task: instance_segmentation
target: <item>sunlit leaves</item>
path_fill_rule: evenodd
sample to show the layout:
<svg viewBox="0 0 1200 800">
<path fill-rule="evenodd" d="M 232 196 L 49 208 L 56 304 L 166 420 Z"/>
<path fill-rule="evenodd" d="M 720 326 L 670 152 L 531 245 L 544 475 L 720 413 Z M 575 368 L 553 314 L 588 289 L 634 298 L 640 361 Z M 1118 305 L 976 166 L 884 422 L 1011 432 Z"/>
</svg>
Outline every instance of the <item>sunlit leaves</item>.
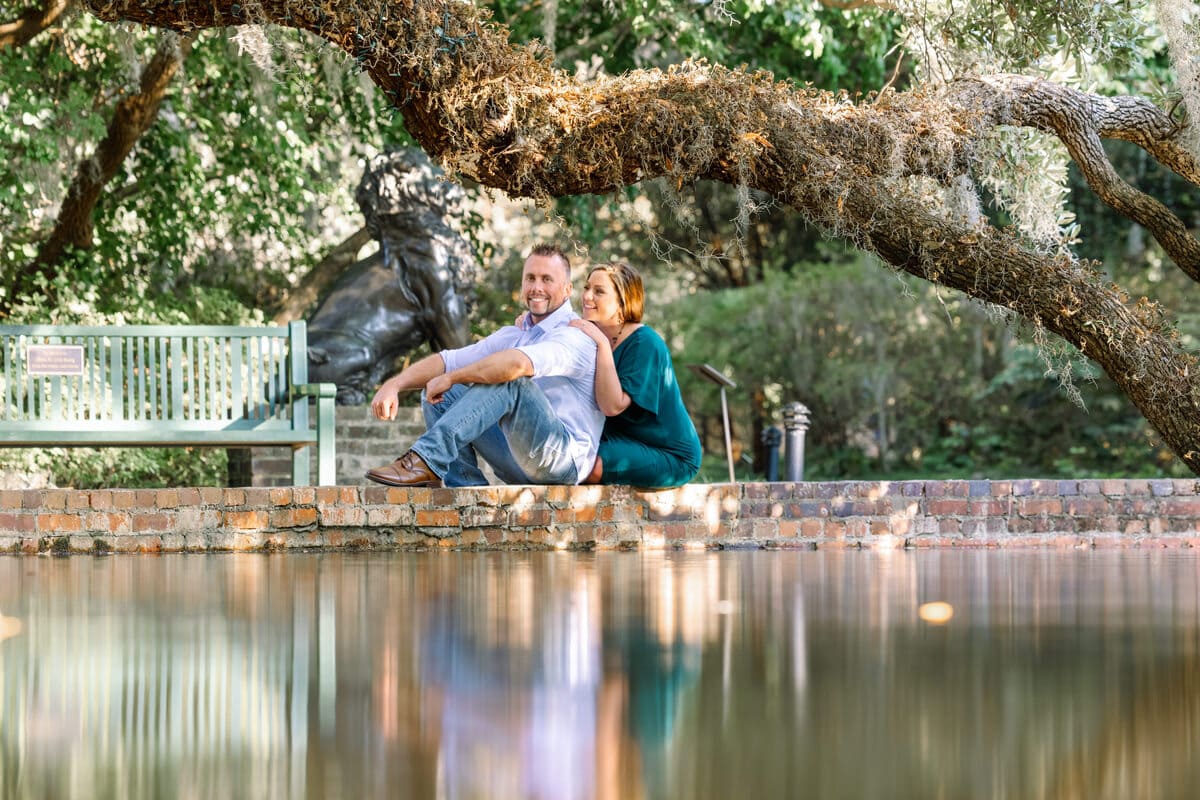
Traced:
<svg viewBox="0 0 1200 800">
<path fill-rule="evenodd" d="M 297 32 L 274 31 L 270 38 L 278 50 L 268 55 L 280 64 L 270 79 L 220 31 L 201 35 L 169 91 L 155 125 L 139 141 L 96 207 L 94 247 L 71 255 L 59 268 L 67 285 L 96 287 L 99 306 L 120 309 L 136 297 L 142 304 L 170 303 L 177 292 L 193 283 L 235 290 L 248 307 L 259 306 L 304 269 L 338 233 L 336 219 L 357 214 L 351 198 L 360 159 L 404 133 L 377 94 L 336 52 Z M 10 269 L 29 260 L 54 223 L 58 205 L 74 173 L 100 142 L 121 92 L 136 91 L 136 77 L 158 34 L 108 25 L 80 15 L 59 31 L 48 31 L 23 48 L 0 50 L 0 157 L 7 166 L 0 174 L 0 264 Z M 33 319 L 49 314 L 34 299 L 21 313 Z M 305 59 L 323 68 L 299 67 Z M 335 230 L 322 230 L 332 218 Z"/>
<path fill-rule="evenodd" d="M 1121 0 L 974 0 L 965 3 L 946 0 L 897 0 L 896 7 L 907 19 L 914 44 L 912 48 L 935 78 L 948 79 L 974 70 L 995 70 L 1016 72 L 1041 71 L 1044 75 L 1070 63 L 1081 77 L 1097 64 L 1114 71 L 1125 71 L 1138 57 L 1140 41 L 1147 30 L 1144 5 Z"/>
<path fill-rule="evenodd" d="M 577 2 L 562 0 L 557 3 L 556 60 L 568 70 L 599 55 L 605 72 L 613 75 L 634 68 L 664 66 L 687 59 L 702 58 L 731 66 L 744 65 L 773 72 L 778 77 L 825 86 L 864 90 L 881 86 L 889 69 L 885 57 L 892 44 L 899 17 L 871 6 L 846 11 L 803 0 L 764 3 L 757 0 L 735 0 L 720 5 L 679 0 L 632 0 L 622 3 Z M 541 37 L 545 21 L 540 7 L 510 0 L 496 0 L 490 4 L 497 18 L 512 27 L 517 41 Z"/>
</svg>

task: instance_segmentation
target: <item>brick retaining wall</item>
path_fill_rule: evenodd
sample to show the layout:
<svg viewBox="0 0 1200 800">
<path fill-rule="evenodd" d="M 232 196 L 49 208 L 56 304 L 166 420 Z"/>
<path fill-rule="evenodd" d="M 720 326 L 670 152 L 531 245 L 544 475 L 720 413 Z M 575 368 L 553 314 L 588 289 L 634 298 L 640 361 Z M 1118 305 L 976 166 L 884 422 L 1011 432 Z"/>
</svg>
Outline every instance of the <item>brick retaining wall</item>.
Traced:
<svg viewBox="0 0 1200 800">
<path fill-rule="evenodd" d="M 358 484 L 368 469 L 389 463 L 403 453 L 425 429 L 420 407 L 407 406 L 399 408 L 396 420 L 389 422 L 378 421 L 371 413 L 369 405 L 356 406 L 338 406 L 335 413 L 336 479 L 338 484 Z M 291 451 L 289 447 L 229 448 L 229 478 L 231 486 L 282 487 L 292 485 Z M 311 458 L 311 483 L 316 484 L 316 455 Z"/>
<path fill-rule="evenodd" d="M 1178 480 L 1041 480 L 769 483 L 694 485 L 663 492 L 643 492 L 624 487 L 491 487 L 464 489 L 397 489 L 373 486 L 120 490 L 0 489 L 0 553 L 77 553 L 258 550 L 353 547 L 387 549 L 430 547 L 473 548 L 852 547 L 1189 547 L 1200 546 L 1200 481 Z"/>
</svg>

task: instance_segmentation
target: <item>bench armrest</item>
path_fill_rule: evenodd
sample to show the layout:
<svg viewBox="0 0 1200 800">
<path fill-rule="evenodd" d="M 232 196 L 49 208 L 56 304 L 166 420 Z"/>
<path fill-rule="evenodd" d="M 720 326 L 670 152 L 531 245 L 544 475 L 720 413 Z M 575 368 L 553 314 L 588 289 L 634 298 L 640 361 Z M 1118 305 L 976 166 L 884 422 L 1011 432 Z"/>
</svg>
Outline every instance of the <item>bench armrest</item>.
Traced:
<svg viewBox="0 0 1200 800">
<path fill-rule="evenodd" d="M 337 392 L 337 386 L 333 383 L 307 383 L 297 385 L 292 387 L 293 391 L 296 395 L 302 396 L 322 398 L 331 397 L 335 397 Z"/>
</svg>

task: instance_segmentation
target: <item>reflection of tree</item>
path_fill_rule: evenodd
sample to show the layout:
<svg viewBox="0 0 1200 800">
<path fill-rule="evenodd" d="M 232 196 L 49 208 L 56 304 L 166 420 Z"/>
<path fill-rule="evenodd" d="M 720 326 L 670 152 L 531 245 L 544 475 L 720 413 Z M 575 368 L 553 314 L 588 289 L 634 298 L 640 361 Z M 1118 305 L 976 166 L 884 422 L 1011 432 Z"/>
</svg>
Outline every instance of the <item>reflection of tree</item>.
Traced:
<svg viewBox="0 0 1200 800">
<path fill-rule="evenodd" d="M 674 795 L 700 797 L 759 796 L 932 798 L 1188 797 L 1200 783 L 1200 766 L 1190 758 L 1200 723 L 1196 577 L 1165 558 L 1048 553 L 945 553 L 913 554 L 748 553 L 722 555 L 708 602 L 729 601 L 727 651 L 723 634 L 706 633 L 699 673 L 677 720 L 668 764 Z M 949 601 L 957 611 L 951 625 L 930 627 L 916 618 L 919 603 L 937 599 Z"/>
<path fill-rule="evenodd" d="M 1161 799 L 1195 797 L 1200 780 L 1200 765 L 1196 759 L 1196 743 L 1200 730 L 1200 654 L 1192 631 L 1191 641 L 1180 643 L 1186 653 L 1166 664 L 1153 664 L 1138 673 L 1107 707 L 1094 736 L 1067 750 L 1049 770 L 1048 788 L 1044 796 L 1050 800 L 1087 800 L 1153 797 Z"/>
</svg>

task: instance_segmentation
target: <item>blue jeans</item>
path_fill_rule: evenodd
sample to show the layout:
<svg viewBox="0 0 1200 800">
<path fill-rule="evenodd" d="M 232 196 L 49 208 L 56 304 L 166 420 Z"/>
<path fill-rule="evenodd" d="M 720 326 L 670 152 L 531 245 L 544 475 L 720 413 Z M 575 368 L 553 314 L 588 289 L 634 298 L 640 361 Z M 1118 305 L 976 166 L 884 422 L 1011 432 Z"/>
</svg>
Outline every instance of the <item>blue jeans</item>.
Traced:
<svg viewBox="0 0 1200 800">
<path fill-rule="evenodd" d="M 577 470 L 570 451 L 571 439 L 541 389 L 528 378 L 520 378 L 511 382 L 491 385 L 456 385 L 446 392 L 440 403 L 432 404 L 421 397 L 427 430 L 411 447 L 448 486 L 475 486 L 489 483 L 478 468 L 477 455 L 483 457 L 493 468 L 497 477 L 509 484 L 577 484 Z"/>
</svg>

